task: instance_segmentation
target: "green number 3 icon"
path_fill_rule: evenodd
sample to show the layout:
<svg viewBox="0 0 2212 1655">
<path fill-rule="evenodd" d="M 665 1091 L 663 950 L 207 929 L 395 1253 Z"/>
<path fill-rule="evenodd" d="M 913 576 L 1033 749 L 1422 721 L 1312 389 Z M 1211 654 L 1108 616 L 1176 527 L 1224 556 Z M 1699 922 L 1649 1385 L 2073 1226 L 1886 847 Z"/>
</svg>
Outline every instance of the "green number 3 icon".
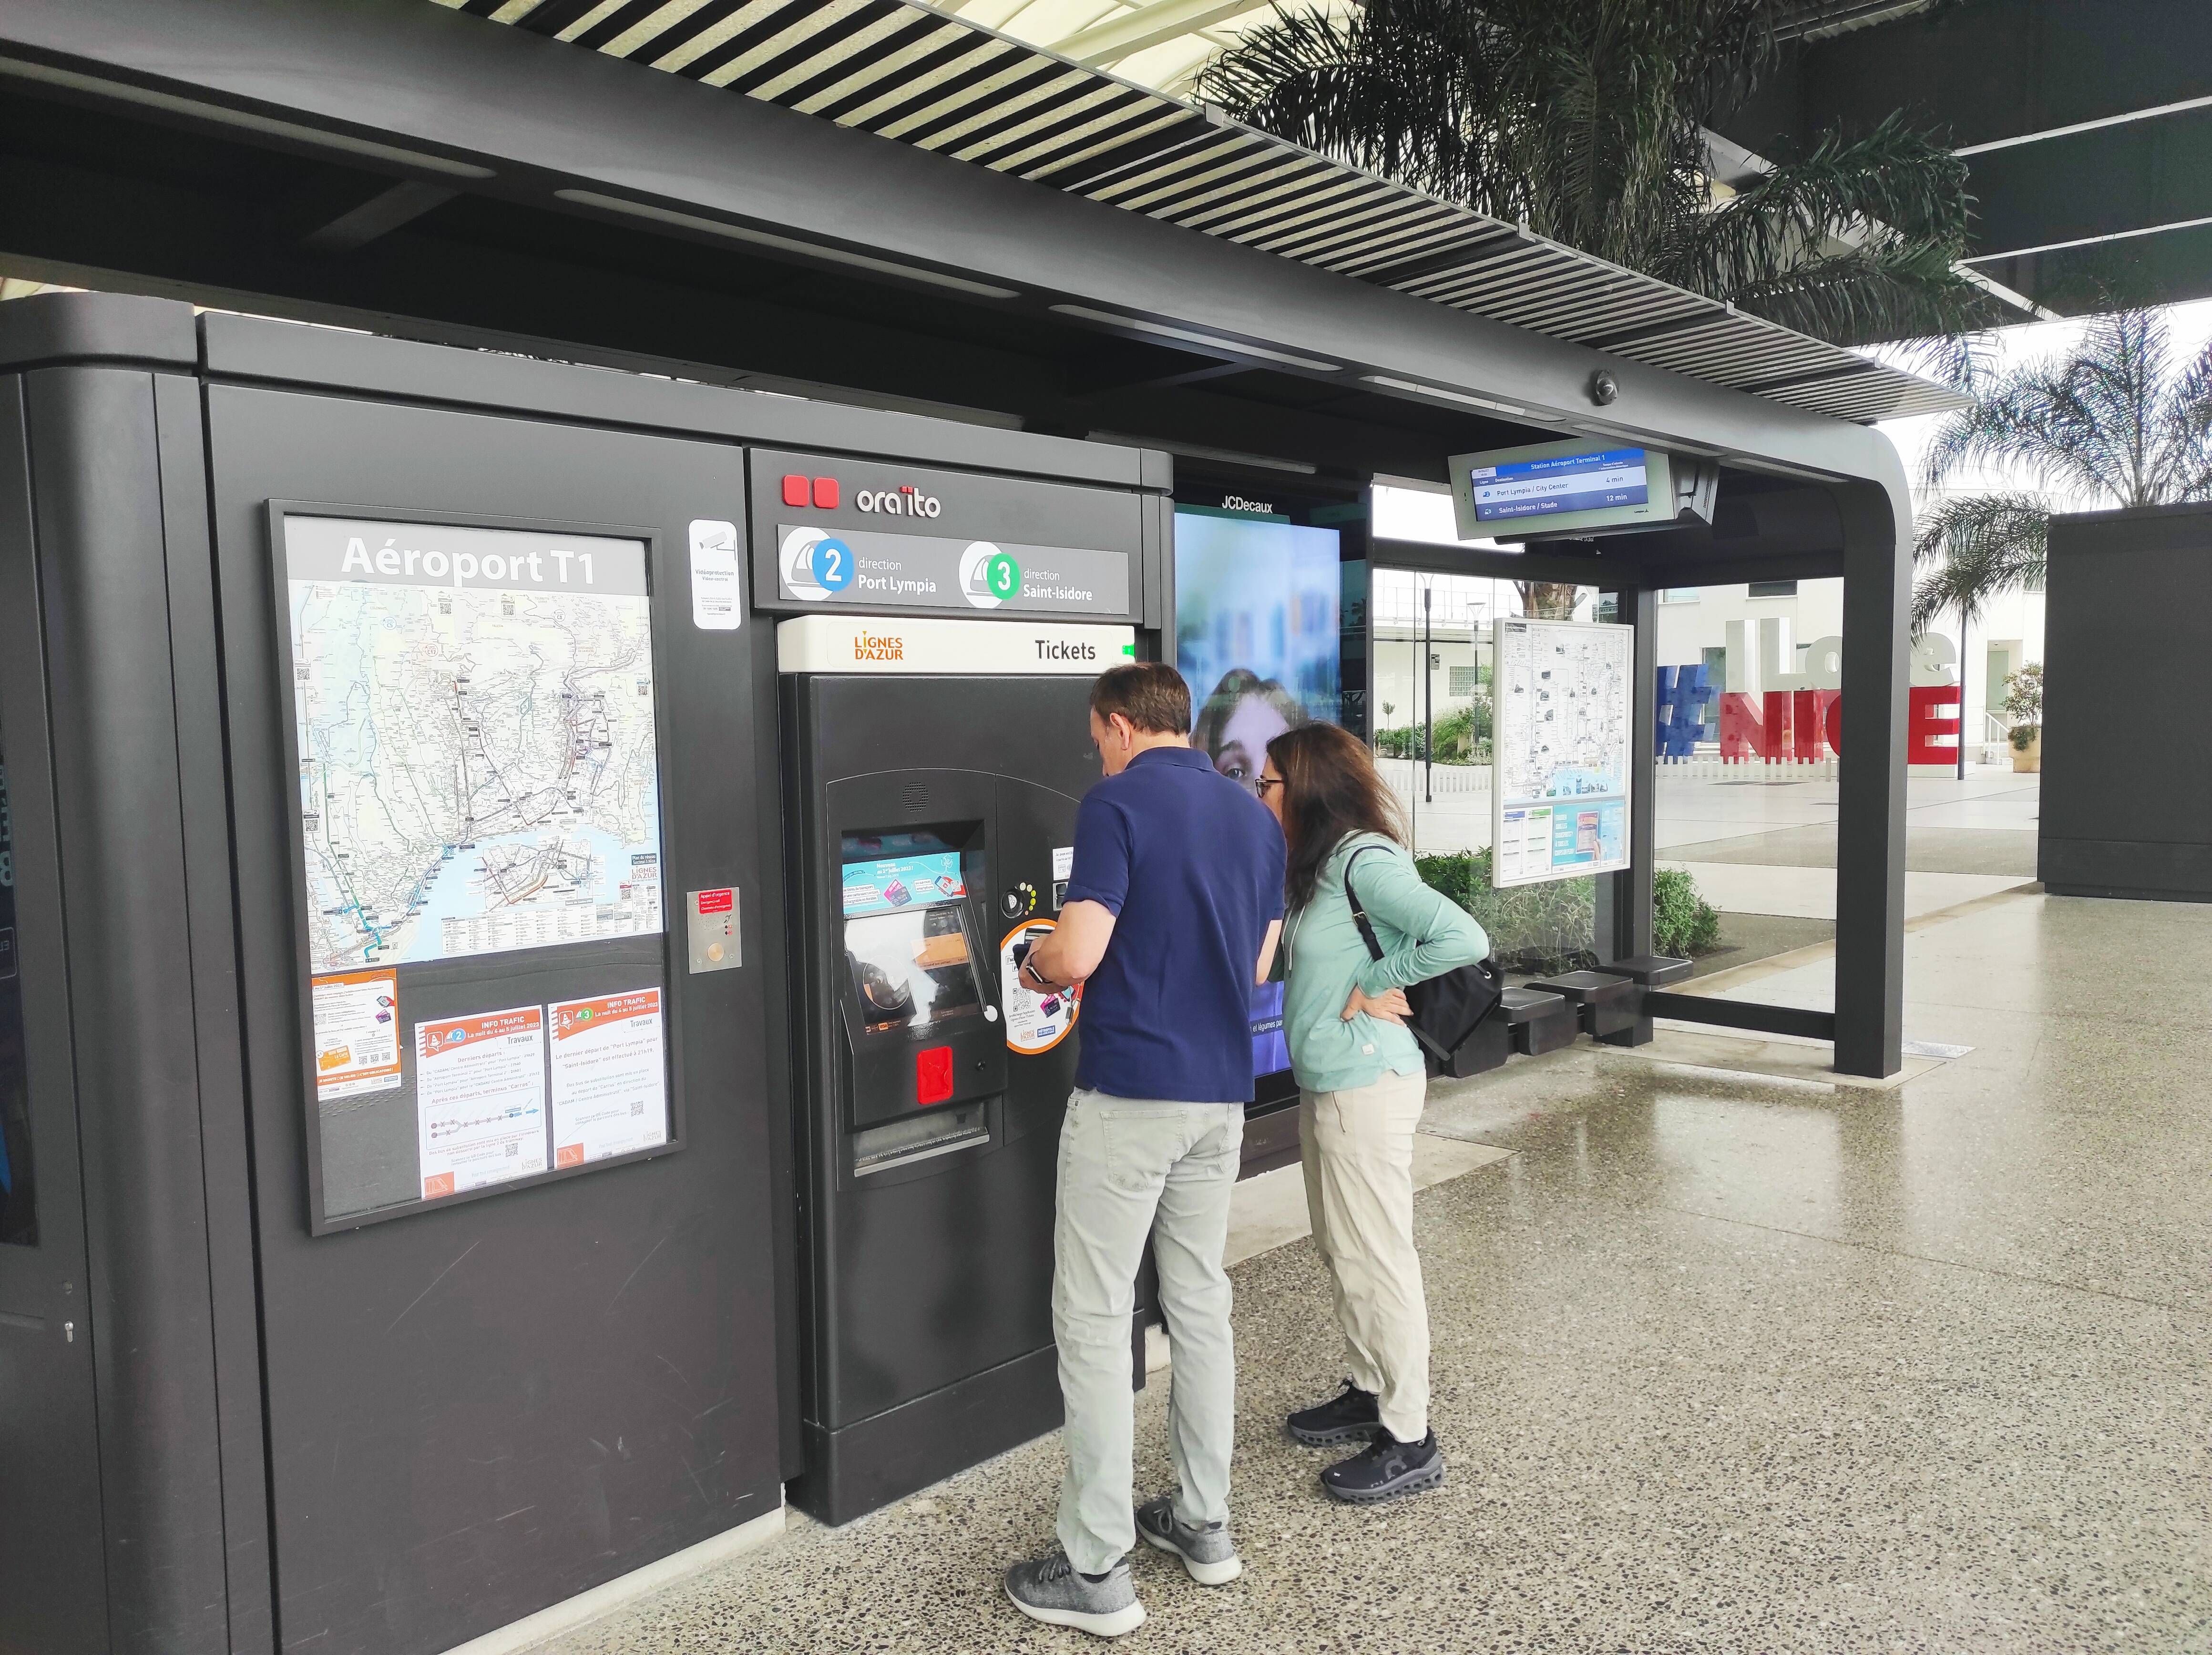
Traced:
<svg viewBox="0 0 2212 1655">
<path fill-rule="evenodd" d="M 986 578 L 988 589 L 994 597 L 1003 599 L 1010 598 L 1019 592 L 1021 585 L 1021 571 L 1019 566 L 1012 556 L 1002 552 L 989 559 L 986 566 Z"/>
</svg>

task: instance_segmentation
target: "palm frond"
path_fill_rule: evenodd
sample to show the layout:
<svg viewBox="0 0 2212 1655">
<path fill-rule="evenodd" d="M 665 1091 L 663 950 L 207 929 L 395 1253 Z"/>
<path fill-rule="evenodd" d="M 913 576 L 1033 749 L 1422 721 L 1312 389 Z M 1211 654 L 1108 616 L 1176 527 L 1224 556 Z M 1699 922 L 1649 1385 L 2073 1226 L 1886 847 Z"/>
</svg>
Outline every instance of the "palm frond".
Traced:
<svg viewBox="0 0 2212 1655">
<path fill-rule="evenodd" d="M 1916 530 L 1915 562 L 1927 567 L 1913 591 L 1913 623 L 1916 633 L 1948 611 L 1974 618 L 1994 598 L 2012 591 L 2040 587 L 2045 579 L 2050 509 L 2039 496 L 2015 492 L 1969 496 L 1943 500 L 1921 516 Z"/>
<path fill-rule="evenodd" d="M 1956 330 L 1993 312 L 1990 301 L 1952 270 L 1967 223 L 1963 168 L 1944 147 L 1893 118 L 1860 139 L 1829 138 L 1803 160 L 1754 183 L 1720 211 L 1711 210 L 1704 169 L 1706 134 L 1748 97 L 1776 60 L 1776 23 L 1793 12 L 1790 0 L 1371 0 L 1339 18 L 1282 8 L 1207 65 L 1194 81 L 1199 95 L 1259 128 L 1584 250 L 1833 340 L 1849 343 Z"/>
</svg>

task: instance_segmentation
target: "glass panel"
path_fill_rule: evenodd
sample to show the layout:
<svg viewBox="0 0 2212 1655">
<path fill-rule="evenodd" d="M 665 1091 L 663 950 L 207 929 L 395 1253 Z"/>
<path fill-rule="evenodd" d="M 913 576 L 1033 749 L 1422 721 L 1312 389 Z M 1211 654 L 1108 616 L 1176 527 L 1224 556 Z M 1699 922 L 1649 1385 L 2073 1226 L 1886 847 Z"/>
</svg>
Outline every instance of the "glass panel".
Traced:
<svg viewBox="0 0 2212 1655">
<path fill-rule="evenodd" d="M 0 748 L 0 1244 L 33 1245 L 37 1240 L 35 1189 L 29 1140 L 28 1094 L 20 991 L 12 834 L 4 748 Z"/>
<path fill-rule="evenodd" d="M 1595 589 L 1378 567 L 1371 577 L 1374 745 L 1380 770 L 1400 804 L 1424 878 L 1461 901 L 1486 927 L 1495 956 L 1514 971 L 1533 975 L 1595 962 L 1595 885 L 1588 876 L 1498 890 L 1492 884 L 1492 803 L 1495 697 L 1494 622 L 1530 613 L 1558 619 L 1595 619 Z"/>
<path fill-rule="evenodd" d="M 1692 956 L 1699 991 L 1763 1003 L 1832 1009 L 1835 882 L 1843 591 L 1838 579 L 1707 586 L 1697 605 L 1662 605 L 1658 612 L 1655 931 L 1658 952 Z"/>
</svg>

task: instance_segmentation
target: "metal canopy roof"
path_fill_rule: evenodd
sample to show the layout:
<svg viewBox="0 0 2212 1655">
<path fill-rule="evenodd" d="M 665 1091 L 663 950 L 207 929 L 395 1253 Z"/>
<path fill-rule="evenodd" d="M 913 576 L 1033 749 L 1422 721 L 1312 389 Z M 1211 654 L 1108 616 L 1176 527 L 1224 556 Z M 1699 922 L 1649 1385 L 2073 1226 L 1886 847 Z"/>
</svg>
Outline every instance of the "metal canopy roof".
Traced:
<svg viewBox="0 0 2212 1655">
<path fill-rule="evenodd" d="M 1944 410 L 1964 400 L 1943 387 L 1364 172 L 954 15 L 907 0 L 433 0 L 437 4 L 610 55 L 1528 330 L 1829 416 L 1860 422 Z"/>
</svg>

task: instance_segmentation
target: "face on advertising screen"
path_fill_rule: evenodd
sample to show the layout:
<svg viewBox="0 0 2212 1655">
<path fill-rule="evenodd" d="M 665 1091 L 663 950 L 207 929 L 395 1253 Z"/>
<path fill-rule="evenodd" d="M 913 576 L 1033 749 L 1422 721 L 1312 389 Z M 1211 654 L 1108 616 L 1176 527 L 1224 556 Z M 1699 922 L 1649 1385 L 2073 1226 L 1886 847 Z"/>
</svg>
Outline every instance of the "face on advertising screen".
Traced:
<svg viewBox="0 0 2212 1655">
<path fill-rule="evenodd" d="M 1182 510 L 1176 516 L 1177 665 L 1197 700 L 1193 740 L 1220 772 L 1255 793 L 1270 739 L 1308 720 L 1336 720 L 1339 693 L 1339 537 L 1335 530 Z"/>
<path fill-rule="evenodd" d="M 1261 518 L 1179 509 L 1176 518 L 1176 665 L 1194 695 L 1193 745 L 1206 753 L 1216 769 L 1256 796 L 1268 742 L 1296 724 L 1339 719 L 1340 563 L 1338 532 Z M 1256 986 L 1251 1002 L 1254 1073 L 1267 1076 L 1289 1068 L 1289 1054 L 1282 1027 L 1284 985 L 1279 979 Z"/>
</svg>

